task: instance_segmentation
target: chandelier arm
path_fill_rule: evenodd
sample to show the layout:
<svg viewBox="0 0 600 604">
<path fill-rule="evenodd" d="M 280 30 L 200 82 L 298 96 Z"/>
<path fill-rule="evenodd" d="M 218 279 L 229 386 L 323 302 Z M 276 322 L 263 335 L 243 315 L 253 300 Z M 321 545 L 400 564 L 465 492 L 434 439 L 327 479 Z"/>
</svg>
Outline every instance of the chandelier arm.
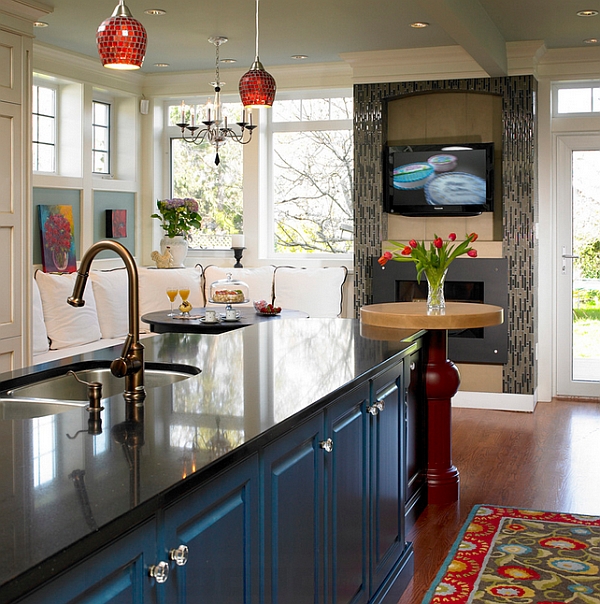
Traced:
<svg viewBox="0 0 600 604">
<path fill-rule="evenodd" d="M 228 127 L 227 129 L 221 129 L 221 135 L 226 139 L 232 139 L 236 142 L 242 144 L 246 144 L 251 141 L 252 135 L 251 131 L 249 131 L 249 138 L 244 141 L 245 129 L 239 133 L 237 133 Z"/>
</svg>

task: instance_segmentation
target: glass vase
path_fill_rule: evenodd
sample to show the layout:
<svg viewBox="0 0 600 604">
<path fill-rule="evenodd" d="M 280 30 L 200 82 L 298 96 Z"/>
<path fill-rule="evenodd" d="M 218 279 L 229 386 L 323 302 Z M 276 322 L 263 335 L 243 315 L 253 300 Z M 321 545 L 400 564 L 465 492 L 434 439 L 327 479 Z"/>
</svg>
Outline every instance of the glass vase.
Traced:
<svg viewBox="0 0 600 604">
<path fill-rule="evenodd" d="M 431 268 L 424 271 L 428 282 L 428 287 L 427 308 L 428 312 L 435 312 L 445 310 L 444 284 L 447 272 L 447 269 L 444 270 Z"/>
</svg>

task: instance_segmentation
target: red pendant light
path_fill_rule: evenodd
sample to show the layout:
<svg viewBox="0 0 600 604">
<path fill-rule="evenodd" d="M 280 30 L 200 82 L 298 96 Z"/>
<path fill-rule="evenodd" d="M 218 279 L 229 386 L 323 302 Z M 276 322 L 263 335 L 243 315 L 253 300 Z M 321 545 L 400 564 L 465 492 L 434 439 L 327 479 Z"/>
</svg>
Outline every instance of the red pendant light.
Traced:
<svg viewBox="0 0 600 604">
<path fill-rule="evenodd" d="M 120 0 L 111 17 L 107 19 L 98 27 L 96 39 L 99 54 L 104 66 L 112 69 L 129 70 L 138 69 L 142 66 L 145 56 L 147 40 L 146 30 L 140 22 L 133 18 L 129 8 L 124 4 L 124 0 Z"/>
<path fill-rule="evenodd" d="M 271 107 L 275 99 L 276 87 L 275 79 L 264 68 L 259 59 L 259 0 L 256 0 L 256 28 L 255 59 L 249 71 L 244 74 L 240 80 L 239 85 L 239 92 L 244 107 Z"/>
</svg>

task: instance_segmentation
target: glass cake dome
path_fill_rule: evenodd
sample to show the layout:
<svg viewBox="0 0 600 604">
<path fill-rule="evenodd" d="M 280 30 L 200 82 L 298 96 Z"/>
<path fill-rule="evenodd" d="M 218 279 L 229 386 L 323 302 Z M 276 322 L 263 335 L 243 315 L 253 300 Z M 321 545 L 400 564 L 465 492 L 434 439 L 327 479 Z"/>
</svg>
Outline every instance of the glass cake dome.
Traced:
<svg viewBox="0 0 600 604">
<path fill-rule="evenodd" d="M 233 279 L 231 273 L 228 273 L 226 279 L 218 280 L 211 283 L 209 293 L 209 302 L 217 304 L 226 304 L 228 305 L 246 303 L 249 301 L 249 286 L 243 281 Z"/>
</svg>

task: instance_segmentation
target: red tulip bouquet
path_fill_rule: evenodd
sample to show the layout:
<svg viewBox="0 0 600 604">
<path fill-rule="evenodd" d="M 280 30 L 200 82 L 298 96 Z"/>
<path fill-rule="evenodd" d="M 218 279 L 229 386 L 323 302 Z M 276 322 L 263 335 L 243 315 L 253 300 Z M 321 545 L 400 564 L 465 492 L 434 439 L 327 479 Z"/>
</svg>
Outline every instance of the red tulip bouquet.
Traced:
<svg viewBox="0 0 600 604">
<path fill-rule="evenodd" d="M 477 257 L 477 251 L 470 246 L 479 236 L 475 233 L 468 234 L 463 242 L 456 243 L 456 233 L 450 233 L 447 241 L 436 235 L 427 250 L 424 242 L 419 243 L 414 239 L 409 241 L 408 245 L 392 240 L 393 245 L 399 246 L 397 250 L 387 251 L 377 260 L 382 267 L 390 260 L 401 262 L 414 262 L 417 270 L 417 280 L 419 284 L 423 272 L 426 276 L 429 284 L 428 308 L 444 308 L 443 285 L 447 270 L 453 260 L 458 257 L 465 254 L 471 257 Z"/>
</svg>

